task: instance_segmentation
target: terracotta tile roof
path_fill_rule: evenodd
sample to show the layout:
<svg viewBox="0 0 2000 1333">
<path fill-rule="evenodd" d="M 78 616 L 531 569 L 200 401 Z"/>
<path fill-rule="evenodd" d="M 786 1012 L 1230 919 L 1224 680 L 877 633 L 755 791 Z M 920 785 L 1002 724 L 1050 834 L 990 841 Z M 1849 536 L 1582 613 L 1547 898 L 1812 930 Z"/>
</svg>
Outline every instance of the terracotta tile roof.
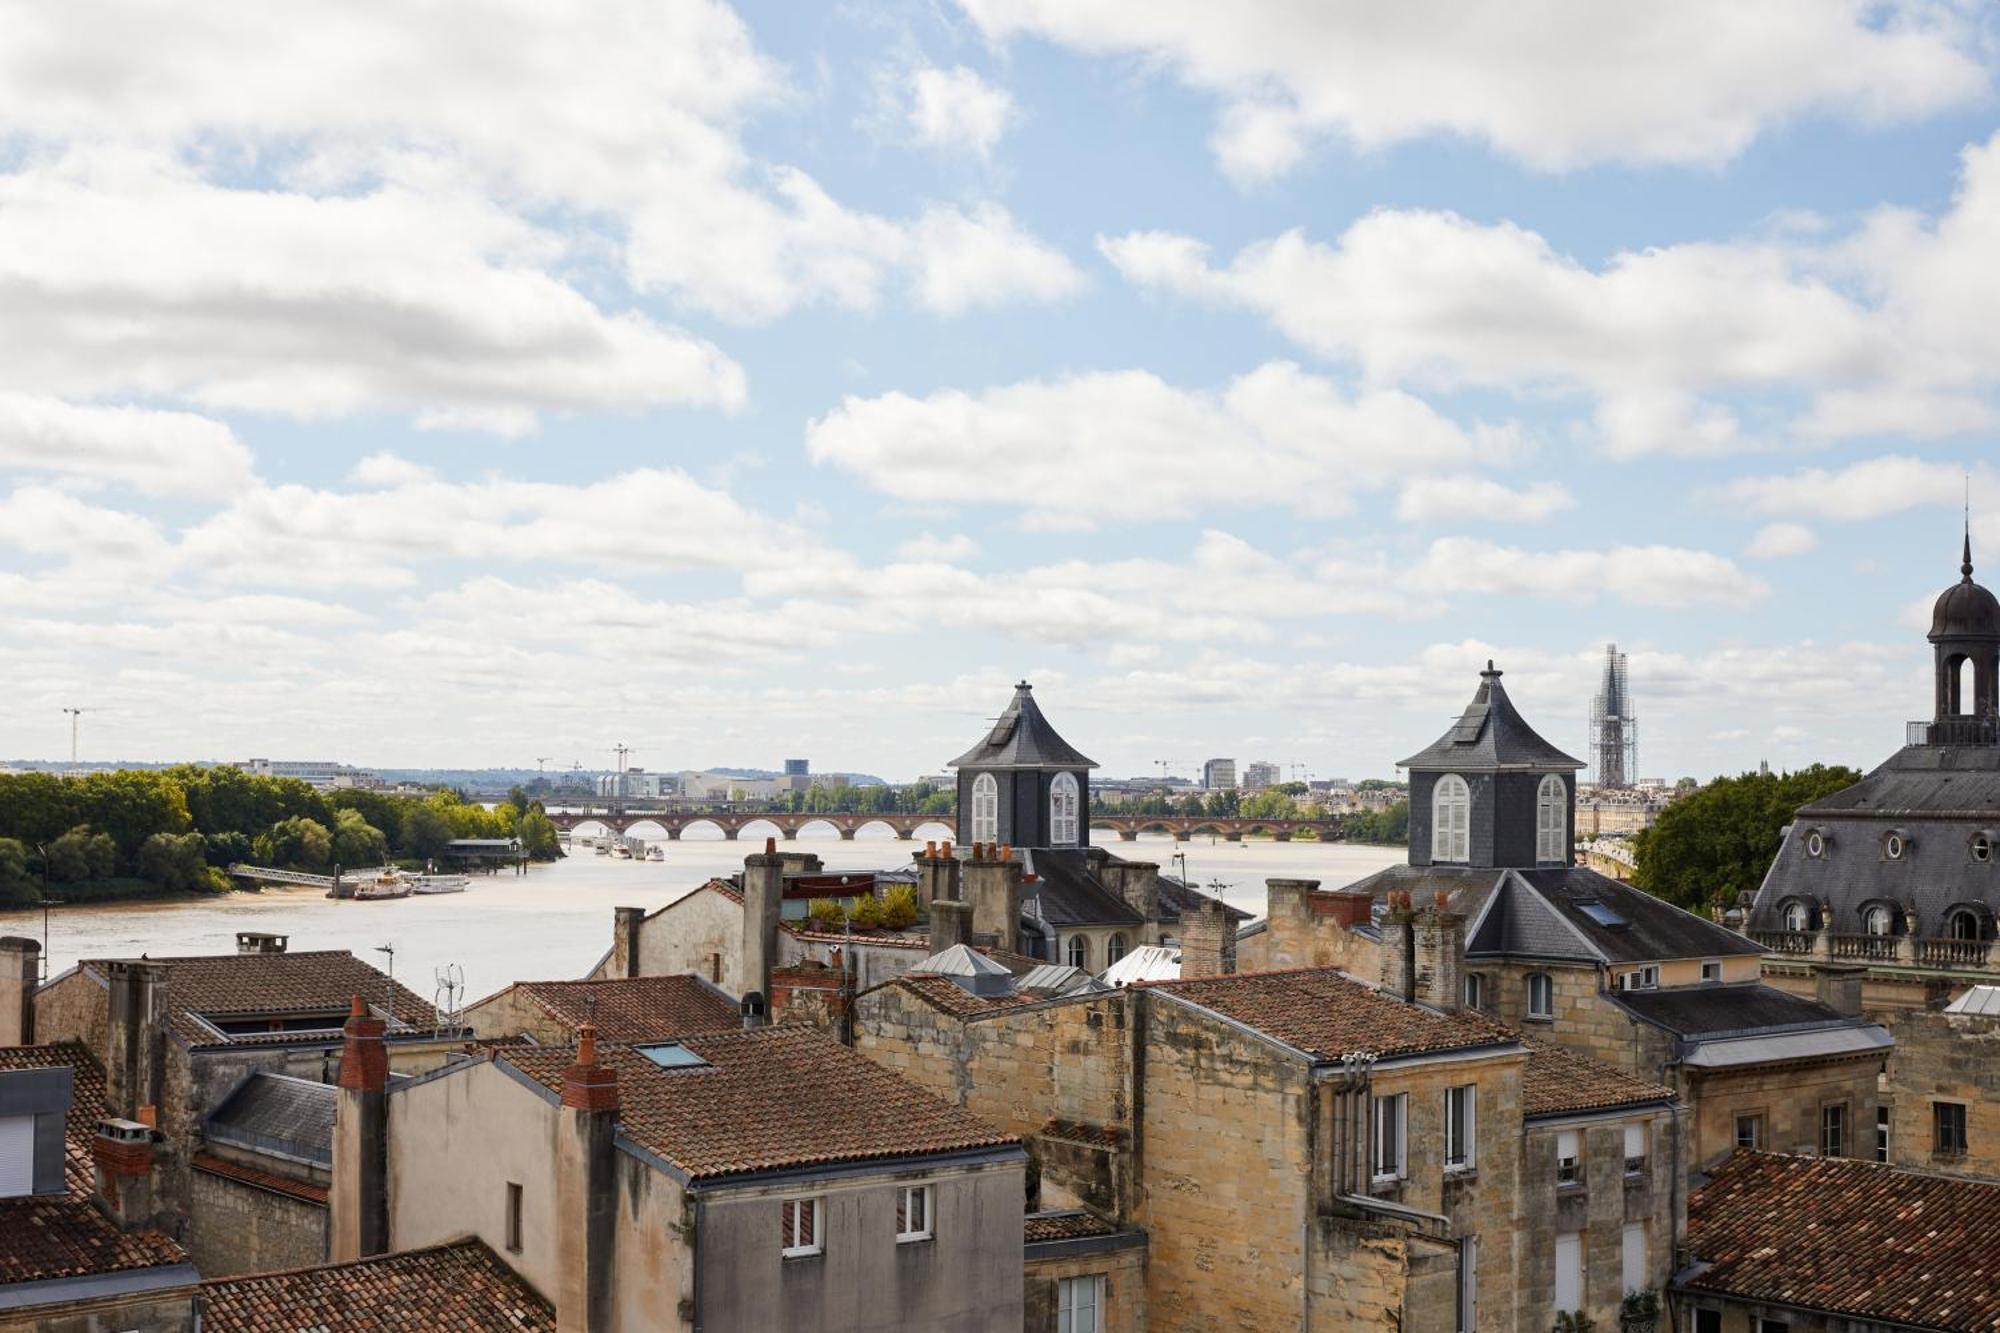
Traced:
<svg viewBox="0 0 2000 1333">
<path fill-rule="evenodd" d="M 784 929 L 799 940 L 840 945 L 855 945 L 917 949 L 929 952 L 929 940 L 926 934 L 903 934 L 880 930 L 819 930 L 785 925 Z"/>
<path fill-rule="evenodd" d="M 1028 1244 L 1113 1235 L 1120 1229 L 1114 1224 L 1087 1212 L 1079 1211 L 1027 1214 L 1024 1219 L 1024 1242 Z"/>
<path fill-rule="evenodd" d="M 1690 1195 L 1687 1240 L 1698 1262 L 1708 1265 L 1682 1281 L 1690 1289 L 1799 1306 L 1855 1318 L 1923 1328 L 1960 1330 L 2000 1328 L 2000 1267 L 1992 1239 L 2000 1232 L 2000 1184 L 1946 1177 L 1854 1160 L 1739 1151 L 1712 1172 L 1710 1182 Z"/>
<path fill-rule="evenodd" d="M 906 974 L 886 984 L 901 987 L 931 1006 L 954 1016 L 962 1017 L 999 1011 L 1037 1002 L 1040 997 L 1019 992 L 998 996 L 978 996 L 945 977 L 929 974 Z"/>
<path fill-rule="evenodd" d="M 1674 1090 L 1636 1077 L 1607 1063 L 1565 1048 L 1522 1038 L 1530 1052 L 1523 1076 L 1523 1114 L 1532 1116 L 1600 1109 L 1623 1105 L 1676 1100 Z"/>
<path fill-rule="evenodd" d="M 518 982 L 516 990 L 572 1030 L 587 1022 L 595 1023 L 601 1041 L 633 1043 L 674 1040 L 689 1034 L 739 1026 L 739 1006 L 694 976 L 666 975 L 595 981 Z"/>
<path fill-rule="evenodd" d="M 1126 1139 L 1125 1131 L 1119 1128 L 1095 1125 L 1059 1118 L 1051 1118 L 1042 1127 L 1040 1133 L 1044 1136 L 1110 1148 L 1122 1147 Z"/>
<path fill-rule="evenodd" d="M 191 1159 L 192 1169 L 322 1206 L 328 1203 L 328 1191 L 326 1187 L 290 1178 L 201 1152 Z"/>
<path fill-rule="evenodd" d="M 1349 1053 L 1389 1056 L 1443 1051 L 1518 1041 L 1517 1034 L 1473 1013 L 1442 1014 L 1389 996 L 1334 969 L 1303 969 L 1135 984 L 1134 989 L 1163 992 L 1235 1020 L 1320 1059 L 1337 1059 Z"/>
<path fill-rule="evenodd" d="M 622 1130 L 697 1181 L 766 1170 L 1010 1146 L 1019 1139 L 901 1079 L 817 1031 L 796 1025 L 689 1036 L 679 1044 L 708 1063 L 704 1066 L 663 1068 L 632 1046 L 600 1046 L 600 1058 L 618 1070 Z M 496 1056 L 558 1092 L 574 1053 L 568 1048 L 515 1048 Z"/>
<path fill-rule="evenodd" d="M 0 1072 L 67 1067 L 72 1069 L 72 1099 L 65 1125 L 65 1194 L 0 1198 L 0 1284 L 72 1277 L 185 1263 L 185 1250 L 160 1231 L 124 1233 L 95 1206 L 91 1146 L 97 1122 L 105 1116 L 105 1082 L 102 1068 L 80 1043 L 67 1042 L 53 1045 L 0 1047 Z"/>
<path fill-rule="evenodd" d="M 210 1333 L 269 1333 L 273 1330 L 313 1330 L 317 1333 L 476 1333 L 498 1330 L 551 1331 L 556 1327 L 553 1308 L 479 1242 L 470 1240 L 348 1263 L 208 1281 L 201 1286 L 203 1328 Z"/>
<path fill-rule="evenodd" d="M 433 1025 L 435 1010 L 428 1002 L 346 950 L 272 954 L 232 954 L 151 959 L 169 968 L 165 990 L 171 1032 L 190 1046 L 329 1040 L 325 1034 L 260 1033 L 253 1036 L 221 1037 L 193 1016 L 344 1011 L 357 993 L 373 1006 L 386 1007 L 399 1022 L 426 1029 Z M 109 960 L 98 959 L 82 964 L 102 976 Z"/>
</svg>

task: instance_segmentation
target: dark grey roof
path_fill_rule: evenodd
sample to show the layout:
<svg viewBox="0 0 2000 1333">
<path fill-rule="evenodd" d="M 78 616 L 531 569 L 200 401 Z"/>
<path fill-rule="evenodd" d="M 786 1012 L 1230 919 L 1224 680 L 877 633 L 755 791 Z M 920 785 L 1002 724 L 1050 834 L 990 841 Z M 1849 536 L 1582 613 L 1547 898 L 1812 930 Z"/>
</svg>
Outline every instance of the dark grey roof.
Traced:
<svg viewBox="0 0 2000 1333">
<path fill-rule="evenodd" d="M 205 1121 L 204 1134 L 209 1139 L 286 1156 L 329 1167 L 337 1091 L 333 1086 L 280 1075 L 257 1073 L 246 1078 Z"/>
<path fill-rule="evenodd" d="M 1934 643 L 1946 639 L 2000 640 L 2000 603 L 1992 593 L 1974 581 L 1968 529 L 1965 539 L 1960 582 L 1945 590 L 1934 603 L 1932 627 L 1927 637 Z"/>
<path fill-rule="evenodd" d="M 1161 875 L 1158 882 L 1159 914 L 1162 923 L 1177 923 L 1184 913 L 1212 900 L 1211 895 L 1190 885 L 1176 877 Z M 1239 923 L 1249 920 L 1254 914 L 1225 903 L 1223 905 L 1228 920 Z"/>
<path fill-rule="evenodd" d="M 1700 1037 L 1824 1026 L 1848 1026 L 1857 1022 L 1820 1002 L 1758 982 L 1611 993 L 1611 999 L 1643 1021 L 1682 1037 Z"/>
<path fill-rule="evenodd" d="M 1018 683 L 1013 697 L 982 742 L 952 761 L 949 767 L 974 767 L 984 769 L 1030 768 L 1092 769 L 1099 766 L 1066 743 L 1047 721 L 1033 699 L 1031 685 L 1026 680 Z"/>
<path fill-rule="evenodd" d="M 1079 850 L 1037 850 L 1026 853 L 1029 867 L 1039 878 L 1034 884 L 1023 884 L 1024 908 L 1030 900 L 1038 901 L 1038 908 L 1028 909 L 1053 926 L 1139 926 L 1143 919 L 1121 898 L 1109 890 L 1090 872 L 1085 853 Z"/>
<path fill-rule="evenodd" d="M 1517 712 L 1500 681 L 1501 673 L 1489 662 L 1474 697 L 1453 727 L 1426 749 L 1400 763 L 1401 768 L 1416 771 L 1487 772 L 1512 770 L 1576 772 L 1585 765 L 1542 739 Z"/>
<path fill-rule="evenodd" d="M 1798 812 L 1802 819 L 1843 816 L 1882 818 L 1936 817 L 2000 820 L 2000 746 L 1945 747 L 1921 746 L 1905 747 L 1853 785 L 1818 800 Z"/>
<path fill-rule="evenodd" d="M 1515 875 L 1504 875 L 1489 896 L 1483 915 L 1477 921 L 1467 941 L 1467 956 L 1495 955 L 1597 962 L 1600 954 L 1554 906 Z"/>
</svg>

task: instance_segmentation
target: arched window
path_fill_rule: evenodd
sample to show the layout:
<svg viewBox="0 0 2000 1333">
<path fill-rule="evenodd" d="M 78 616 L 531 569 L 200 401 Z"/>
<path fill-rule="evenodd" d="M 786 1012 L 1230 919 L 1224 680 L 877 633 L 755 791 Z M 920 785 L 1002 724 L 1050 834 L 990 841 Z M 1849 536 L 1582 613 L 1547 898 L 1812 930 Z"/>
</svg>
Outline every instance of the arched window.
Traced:
<svg viewBox="0 0 2000 1333">
<path fill-rule="evenodd" d="M 1107 967 L 1115 964 L 1123 957 L 1127 950 L 1126 939 L 1122 933 L 1113 933 L 1107 940 L 1106 963 Z"/>
<path fill-rule="evenodd" d="M 1068 846 L 1077 844 L 1079 840 L 1078 819 L 1079 785 L 1074 774 L 1064 772 L 1057 775 L 1051 783 L 1050 794 L 1050 843 L 1055 846 Z"/>
<path fill-rule="evenodd" d="M 1864 908 L 1863 922 L 1866 933 L 1876 936 L 1887 936 L 1893 933 L 1893 913 L 1887 905 L 1877 903 Z"/>
<path fill-rule="evenodd" d="M 1067 947 L 1068 961 L 1070 966 L 1087 971 L 1089 970 L 1089 947 L 1087 938 L 1081 935 L 1074 935 L 1069 939 Z"/>
<path fill-rule="evenodd" d="M 1438 779 L 1433 790 L 1432 829 L 1432 858 L 1433 862 L 1462 863 L 1469 861 L 1469 818 L 1470 794 L 1467 782 L 1457 774 L 1446 774 Z"/>
<path fill-rule="evenodd" d="M 1795 900 L 1784 905 L 1784 914 L 1785 930 L 1796 933 L 1803 933 L 1811 929 L 1811 916 L 1809 908 L 1805 903 Z"/>
<path fill-rule="evenodd" d="M 1537 861 L 1544 863 L 1559 863 L 1567 860 L 1567 794 L 1564 782 L 1559 775 L 1551 774 L 1544 777 L 1539 785 L 1537 801 Z"/>
<path fill-rule="evenodd" d="M 1527 1017 L 1550 1020 L 1554 1016 L 1552 979 L 1548 973 L 1530 973 L 1527 978 Z"/>
<path fill-rule="evenodd" d="M 1949 938 L 1961 940 L 1978 940 L 1984 937 L 1983 922 L 1980 914 L 1973 909 L 1961 907 L 1952 910 L 1947 919 L 1947 931 Z"/>
<path fill-rule="evenodd" d="M 992 843 L 998 841 L 998 788 L 996 779 L 990 774 L 982 773 L 975 778 L 972 789 L 971 840 L 976 843 Z"/>
</svg>

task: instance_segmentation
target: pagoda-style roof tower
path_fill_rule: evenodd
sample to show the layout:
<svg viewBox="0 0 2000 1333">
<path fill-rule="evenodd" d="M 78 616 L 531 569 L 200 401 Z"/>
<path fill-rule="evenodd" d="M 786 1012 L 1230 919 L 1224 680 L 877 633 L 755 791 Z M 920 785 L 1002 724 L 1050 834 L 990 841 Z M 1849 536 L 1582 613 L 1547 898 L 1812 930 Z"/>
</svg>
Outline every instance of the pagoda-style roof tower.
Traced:
<svg viewBox="0 0 2000 1333">
<path fill-rule="evenodd" d="M 1022 681 L 984 739 L 949 765 L 958 771 L 958 837 L 961 844 L 996 843 L 1025 848 L 1079 847 L 1087 842 L 1088 775 L 1097 765 L 1061 737 L 1038 708 L 1029 683 Z"/>
</svg>

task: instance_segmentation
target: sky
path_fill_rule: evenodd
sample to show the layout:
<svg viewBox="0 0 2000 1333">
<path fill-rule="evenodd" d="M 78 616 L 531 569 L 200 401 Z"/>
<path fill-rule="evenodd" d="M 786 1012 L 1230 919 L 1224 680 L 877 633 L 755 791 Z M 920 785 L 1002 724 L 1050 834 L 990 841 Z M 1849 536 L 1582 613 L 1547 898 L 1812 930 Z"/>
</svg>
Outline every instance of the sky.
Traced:
<svg viewBox="0 0 2000 1333">
<path fill-rule="evenodd" d="M 649 769 L 811 762 L 900 780 L 935 771 L 975 741 L 1022 677 L 1062 732 L 1113 775 L 1193 772 L 1209 756 L 1272 760 L 1290 776 L 1388 776 L 1462 709 L 1489 657 L 1542 734 L 1578 755 L 1605 643 L 1627 650 L 1645 776 L 1882 759 L 1928 706 L 1927 605 L 1957 575 L 1962 507 L 2000 578 L 2000 45 L 1984 7 L 1917 0 L 1687 0 L 1671 5 L 1015 0 L 725 4 L 709 0 L 0 3 L 0 757 L 64 758 L 78 706 L 84 759 L 328 758 L 367 766 L 610 766 L 617 743 Z"/>
</svg>

